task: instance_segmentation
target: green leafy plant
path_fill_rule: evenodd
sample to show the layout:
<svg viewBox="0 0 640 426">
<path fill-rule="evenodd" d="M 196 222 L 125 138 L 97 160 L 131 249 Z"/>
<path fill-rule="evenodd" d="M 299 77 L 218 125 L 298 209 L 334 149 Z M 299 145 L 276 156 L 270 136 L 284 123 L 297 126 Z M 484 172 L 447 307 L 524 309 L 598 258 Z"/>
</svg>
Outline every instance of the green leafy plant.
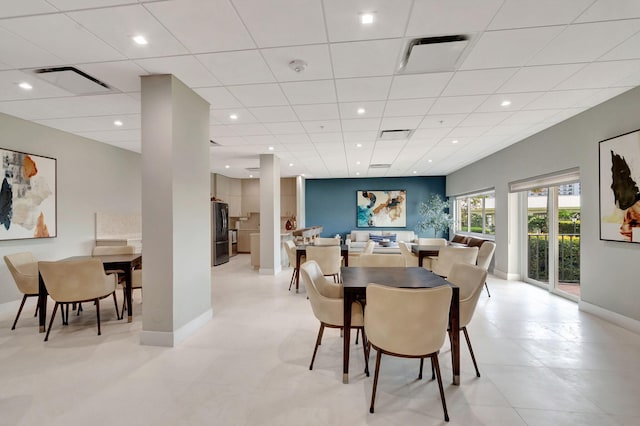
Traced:
<svg viewBox="0 0 640 426">
<path fill-rule="evenodd" d="M 426 232 L 430 230 L 434 231 L 434 237 L 437 237 L 440 231 L 448 230 L 453 224 L 453 219 L 451 215 L 448 211 L 449 206 L 448 202 L 444 200 L 438 194 L 434 194 L 427 202 L 421 202 L 418 207 L 418 213 L 422 218 L 417 224 L 415 229 L 419 232 Z"/>
</svg>

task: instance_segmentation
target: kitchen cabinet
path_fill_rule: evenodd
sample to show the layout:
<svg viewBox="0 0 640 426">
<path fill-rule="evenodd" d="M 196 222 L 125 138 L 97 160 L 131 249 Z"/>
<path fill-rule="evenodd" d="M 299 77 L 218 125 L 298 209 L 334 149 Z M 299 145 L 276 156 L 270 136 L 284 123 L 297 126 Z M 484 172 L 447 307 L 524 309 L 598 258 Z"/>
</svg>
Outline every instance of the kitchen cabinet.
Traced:
<svg viewBox="0 0 640 426">
<path fill-rule="evenodd" d="M 241 204 L 242 204 L 241 210 L 243 215 L 247 215 L 250 213 L 255 213 L 260 211 L 260 184 L 259 179 L 243 179 L 241 184 L 242 188 Z"/>
<path fill-rule="evenodd" d="M 238 230 L 238 234 L 237 238 L 238 240 L 237 247 L 238 253 L 249 253 L 251 248 L 250 245 L 250 234 L 258 232 L 258 229 L 249 229 L 245 230 L 241 229 L 242 230 Z"/>
</svg>

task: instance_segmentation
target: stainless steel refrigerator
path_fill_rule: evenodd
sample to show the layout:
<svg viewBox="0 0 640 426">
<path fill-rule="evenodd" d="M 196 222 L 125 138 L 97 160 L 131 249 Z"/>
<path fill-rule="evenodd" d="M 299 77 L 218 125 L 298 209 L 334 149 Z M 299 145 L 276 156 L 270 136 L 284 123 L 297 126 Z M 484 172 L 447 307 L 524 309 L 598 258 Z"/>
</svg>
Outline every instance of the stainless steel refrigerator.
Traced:
<svg viewBox="0 0 640 426">
<path fill-rule="evenodd" d="M 212 266 L 216 266 L 225 263 L 229 261 L 229 226 L 228 203 L 212 202 Z"/>
</svg>

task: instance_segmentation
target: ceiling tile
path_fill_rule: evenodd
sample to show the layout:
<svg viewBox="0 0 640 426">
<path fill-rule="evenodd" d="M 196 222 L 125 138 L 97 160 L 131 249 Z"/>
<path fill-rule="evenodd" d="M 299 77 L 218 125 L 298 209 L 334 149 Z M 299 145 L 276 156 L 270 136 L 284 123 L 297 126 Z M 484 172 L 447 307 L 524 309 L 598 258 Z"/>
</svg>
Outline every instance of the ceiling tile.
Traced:
<svg viewBox="0 0 640 426">
<path fill-rule="evenodd" d="M 188 53 L 187 49 L 160 23 L 141 5 L 131 5 L 118 7 L 94 9 L 68 13 L 69 17 L 129 58 L 136 58 L 184 54 Z M 138 35 L 144 36 L 149 41 L 147 45 L 138 45 L 131 38 Z"/>
<path fill-rule="evenodd" d="M 598 58 L 640 30 L 640 20 L 630 20 L 628 21 L 602 22 L 573 25 L 565 28 L 563 32 L 529 61 L 528 65 L 555 64 L 562 63 L 589 62 Z"/>
<path fill-rule="evenodd" d="M 420 124 L 420 128 L 438 128 L 445 127 L 449 128 L 457 126 L 460 123 L 469 115 L 465 113 L 466 114 L 430 114 L 426 116 Z"/>
<path fill-rule="evenodd" d="M 436 98 L 421 98 L 423 99 L 391 100 L 387 101 L 386 106 L 384 109 L 384 117 L 390 117 L 415 116 L 424 116 L 429 110 Z"/>
<path fill-rule="evenodd" d="M 640 18 L 640 3 L 635 0 L 597 0 L 592 6 L 576 19 L 576 22 L 589 22 L 611 20 L 619 19 Z"/>
<path fill-rule="evenodd" d="M 365 41 L 346 43 L 330 44 L 334 73 L 336 78 L 367 77 L 371 76 L 392 75 L 398 68 L 400 61 L 400 54 L 402 43 L 402 39 L 389 39 L 385 40 Z"/>
<path fill-rule="evenodd" d="M 292 106 L 300 121 L 322 120 L 333 120 L 339 118 L 339 112 L 336 104 L 316 104 L 312 105 L 298 105 Z"/>
<path fill-rule="evenodd" d="M 343 132 L 343 138 L 346 143 L 352 143 L 354 149 L 360 149 L 363 147 L 357 147 L 357 142 L 362 144 L 368 142 L 372 142 L 376 140 L 378 132 L 377 131 L 370 131 L 348 132 Z"/>
<path fill-rule="evenodd" d="M 265 60 L 278 81 L 291 81 L 314 80 L 331 79 L 333 75 L 328 45 L 314 45 L 296 46 L 266 49 L 262 49 L 261 52 Z M 294 60 L 302 60 L 307 64 L 306 68 L 301 72 L 297 72 L 288 65 Z"/>
<path fill-rule="evenodd" d="M 566 91 L 558 91 L 548 92 L 538 98 L 526 106 L 526 110 L 544 109 L 567 108 L 571 108 L 583 99 L 588 97 L 596 93 L 596 90 L 568 90 Z"/>
<path fill-rule="evenodd" d="M 37 75 L 29 72 L 24 72 L 16 70 L 9 70 L 5 71 L 0 71 L 0 101 L 23 100 L 29 99 L 48 98 L 71 96 L 73 94 L 53 85 L 48 82 L 37 77 Z M 23 81 L 32 85 L 33 89 L 29 90 L 22 89 L 17 85 Z"/>
<path fill-rule="evenodd" d="M 322 133 L 341 132 L 341 124 L 339 120 L 319 120 L 317 121 L 303 121 L 302 123 L 308 133 Z"/>
<path fill-rule="evenodd" d="M 452 129 L 450 128 L 427 128 L 423 129 L 421 128 L 416 130 L 411 138 L 412 141 L 426 140 L 429 141 L 434 140 L 439 140 L 449 134 Z"/>
<path fill-rule="evenodd" d="M 514 93 L 494 95 L 487 97 L 486 101 L 480 106 L 478 108 L 475 112 L 495 112 L 516 111 L 525 107 L 534 100 L 540 97 L 544 92 L 532 92 L 530 93 Z M 510 102 L 510 105 L 506 106 L 502 106 L 502 102 L 506 100 Z"/>
<path fill-rule="evenodd" d="M 281 135 L 296 134 L 299 138 L 301 133 L 305 131 L 303 126 L 297 121 L 291 122 L 285 122 L 265 123 L 265 127 L 273 134 L 279 136 Z M 279 137 L 277 138 L 282 141 Z"/>
<path fill-rule="evenodd" d="M 256 47 L 250 35 L 242 23 L 239 17 L 228 0 L 177 0 L 164 2 L 152 2 L 144 5 L 191 53 L 213 52 L 233 50 L 250 49 Z"/>
<path fill-rule="evenodd" d="M 446 137 L 453 138 L 466 138 L 477 137 L 482 135 L 492 128 L 492 126 L 472 126 L 468 127 L 458 127 L 452 130 Z"/>
<path fill-rule="evenodd" d="M 526 67 L 522 68 L 497 90 L 498 93 L 511 93 L 524 92 L 545 91 L 550 90 L 558 84 L 582 68 L 585 64 L 564 64 L 562 65 L 553 65 Z"/>
<path fill-rule="evenodd" d="M 260 54 L 257 50 L 245 50 L 247 51 L 226 52 L 198 55 L 196 57 L 203 65 L 209 69 L 220 82 L 226 85 L 257 83 L 266 83 L 275 81 L 272 73 Z"/>
<path fill-rule="evenodd" d="M 274 107 L 260 107 L 250 108 L 250 112 L 260 121 L 264 123 L 281 122 L 294 121 L 298 119 L 290 106 L 278 106 Z"/>
<path fill-rule="evenodd" d="M 455 73 L 442 93 L 442 96 L 473 95 L 486 94 L 491 94 L 516 72 L 518 68 L 503 68 L 501 69 L 464 71 L 459 71 Z"/>
<path fill-rule="evenodd" d="M 90 95 L 79 97 L 53 98 L 48 99 L 15 101 L 0 103 L 0 111 L 12 115 L 32 120 L 41 119 L 80 117 L 121 114 L 140 114 L 140 103 L 129 96 L 125 94 L 108 94 L 106 95 Z"/>
<path fill-rule="evenodd" d="M 545 122 L 546 120 L 562 110 L 560 109 L 553 109 L 551 110 L 538 110 L 518 111 L 514 113 L 499 124 L 506 125 L 512 125 L 533 124 L 541 122 Z"/>
<path fill-rule="evenodd" d="M 136 140 L 140 141 L 141 136 L 141 132 L 138 128 L 134 130 L 121 130 L 103 131 L 81 132 L 76 132 L 77 134 L 87 138 L 99 141 L 105 142 L 128 141 Z"/>
<path fill-rule="evenodd" d="M 297 82 L 281 83 L 280 85 L 287 98 L 292 105 L 301 104 L 313 104 L 335 102 L 336 100 L 336 93 L 333 80 L 319 80 L 321 81 Z"/>
<path fill-rule="evenodd" d="M 525 64 L 541 49 L 563 30 L 563 26 L 546 27 L 519 29 L 487 32 L 483 33 L 471 52 L 464 61 L 460 69 L 477 69 L 507 67 L 518 67 Z"/>
<path fill-rule="evenodd" d="M 391 77 L 370 77 L 366 78 L 340 79 L 335 81 L 339 102 L 347 102 L 370 101 L 382 100 L 386 99 L 389 91 L 389 87 L 391 83 Z"/>
<path fill-rule="evenodd" d="M 4 29 L 0 28 L 0 52 L 2 52 L 1 62 L 5 64 L 4 68 L 24 68 L 47 67 L 64 64 L 65 60 L 56 56 L 28 41 Z"/>
<path fill-rule="evenodd" d="M 254 123 L 258 121 L 249 110 L 242 108 L 231 108 L 227 109 L 210 109 L 210 116 L 220 123 L 228 125 L 235 125 L 249 123 Z M 238 117 L 235 119 L 231 119 L 232 114 Z"/>
<path fill-rule="evenodd" d="M 453 73 L 444 72 L 446 73 L 434 73 L 424 74 L 404 75 L 396 76 L 393 81 L 389 98 L 392 99 L 427 98 L 432 97 L 436 97 L 440 95 L 453 75 Z"/>
<path fill-rule="evenodd" d="M 140 77 L 147 74 L 145 70 L 131 61 L 118 61 L 116 62 L 93 63 L 76 65 L 77 68 L 82 71 L 118 90 L 125 92 L 140 92 Z"/>
<path fill-rule="evenodd" d="M 442 114 L 465 113 L 473 112 L 479 105 L 487 99 L 487 96 L 481 95 L 476 96 L 443 97 L 439 97 L 429 111 L 434 114 Z"/>
<path fill-rule="evenodd" d="M 342 120 L 342 130 L 346 132 L 368 131 L 372 131 L 377 130 L 380 126 L 380 118 L 361 118 L 363 119 L 358 119 Z"/>
<path fill-rule="evenodd" d="M 261 124 L 257 123 L 251 124 L 239 124 L 230 126 L 233 131 L 238 135 L 242 136 L 263 135 L 270 135 L 268 129 Z"/>
<path fill-rule="evenodd" d="M 635 35 L 629 38 L 598 59 L 603 60 L 612 60 L 631 59 L 635 59 L 640 58 L 640 33 L 636 33 Z"/>
<path fill-rule="evenodd" d="M 291 151 L 292 147 L 296 146 L 300 149 L 313 149 L 313 147 L 309 145 L 311 141 L 309 137 L 306 133 L 290 134 L 278 134 L 274 133 L 279 141 L 284 144 L 287 144 L 287 149 Z M 302 131 L 304 132 L 304 128 Z"/>
<path fill-rule="evenodd" d="M 136 60 L 136 63 L 150 74 L 173 74 L 180 80 L 191 88 L 218 86 L 221 84 L 204 65 L 193 56 L 187 56 L 177 56 L 171 57 L 142 59 Z"/>
<path fill-rule="evenodd" d="M 554 88 L 558 90 L 596 88 L 615 87 L 618 82 L 631 75 L 640 74 L 640 60 L 632 60 L 628 61 L 600 62 L 590 64 L 586 66 L 578 72 Z"/>
<path fill-rule="evenodd" d="M 211 106 L 211 108 L 233 108 L 241 106 L 241 104 L 226 88 L 222 87 L 211 87 L 207 88 L 197 88 L 193 90 L 204 98 Z"/>
<path fill-rule="evenodd" d="M 271 106 L 286 105 L 288 104 L 287 100 L 277 84 L 251 84 L 253 85 L 237 86 L 233 86 L 229 87 L 230 92 L 246 106 L 248 107 L 257 106 Z"/>
<path fill-rule="evenodd" d="M 68 132 L 112 131 L 118 129 L 124 130 L 141 129 L 141 118 L 139 114 L 130 114 L 128 115 L 112 115 L 92 117 L 80 117 L 40 120 L 35 120 L 40 124 L 50 127 L 56 128 Z M 115 119 L 122 121 L 123 125 L 117 128 L 114 124 Z"/>
<path fill-rule="evenodd" d="M 491 126 L 496 125 L 500 123 L 509 117 L 514 113 L 510 111 L 508 112 L 492 112 L 484 113 L 482 112 L 469 114 L 460 124 L 461 127 L 474 126 Z"/>
<path fill-rule="evenodd" d="M 537 0 L 533 2 L 518 0 L 506 0 L 491 22 L 488 28 L 489 30 L 544 26 L 569 24 L 591 4 L 594 0 L 565 0 L 561 1 L 551 0 Z"/>
<path fill-rule="evenodd" d="M 277 139 L 272 135 L 268 134 L 269 135 L 249 135 L 243 136 L 246 142 L 251 145 L 259 144 L 264 145 L 273 145 L 277 143 Z"/>
<path fill-rule="evenodd" d="M 324 9 L 330 42 L 402 37 L 407 23 L 412 1 L 408 0 L 395 0 L 391 2 L 385 0 L 363 1 L 324 0 Z M 365 12 L 375 12 L 375 22 L 371 25 L 362 25 L 359 20 L 359 15 Z"/>
<path fill-rule="evenodd" d="M 57 12 L 57 9 L 44 0 L 31 0 L 27 1 L 21 0 L 15 1 L 3 1 L 0 10 L 0 18 L 21 16 L 28 15 Z"/>
<path fill-rule="evenodd" d="M 363 102 L 356 102 L 340 103 L 339 105 L 341 119 L 347 119 L 381 117 L 385 106 L 385 102 L 381 101 Z M 365 109 L 362 114 L 357 113 L 359 109 Z"/>
<path fill-rule="evenodd" d="M 380 128 L 388 130 L 395 129 L 416 129 L 422 121 L 423 117 L 421 116 L 411 116 L 407 117 L 387 117 L 383 118 Z"/>
<path fill-rule="evenodd" d="M 95 8 L 109 6 L 128 4 L 136 3 L 136 0 L 47 0 L 47 2 L 51 4 L 60 10 L 65 11 L 81 9 Z"/>
<path fill-rule="evenodd" d="M 438 0 L 422 0 L 414 3 L 406 34 L 408 36 L 442 35 L 465 34 L 483 31 L 487 26 L 504 1 L 501 0 L 484 0 L 480 2 L 473 0 L 458 0 L 454 2 L 445 2 Z"/>
<path fill-rule="evenodd" d="M 596 105 L 606 101 L 614 97 L 631 89 L 633 87 L 618 87 L 614 88 L 608 88 L 596 90 L 591 94 L 581 99 L 572 107 L 577 108 L 583 108 L 592 107 Z"/>
<path fill-rule="evenodd" d="M 230 126 L 226 125 L 211 125 L 213 126 L 209 126 L 210 130 L 210 133 L 211 137 L 216 138 L 222 137 L 235 136 L 237 135 L 233 129 Z"/>
<path fill-rule="evenodd" d="M 125 59 L 123 55 L 78 24 L 68 17 L 61 14 L 52 14 L 9 19 L 0 21 L 0 27 L 10 31 L 15 34 L 69 63 L 118 60 Z"/>
<path fill-rule="evenodd" d="M 341 132 L 332 132 L 328 133 L 313 133 L 309 135 L 310 138 L 314 144 L 342 144 L 343 141 Z"/>
<path fill-rule="evenodd" d="M 321 2 L 316 0 L 271 0 L 267 2 L 260 0 L 234 0 L 233 3 L 243 22 L 249 30 L 259 47 L 269 47 L 323 43 L 327 41 L 325 29 Z"/>
</svg>

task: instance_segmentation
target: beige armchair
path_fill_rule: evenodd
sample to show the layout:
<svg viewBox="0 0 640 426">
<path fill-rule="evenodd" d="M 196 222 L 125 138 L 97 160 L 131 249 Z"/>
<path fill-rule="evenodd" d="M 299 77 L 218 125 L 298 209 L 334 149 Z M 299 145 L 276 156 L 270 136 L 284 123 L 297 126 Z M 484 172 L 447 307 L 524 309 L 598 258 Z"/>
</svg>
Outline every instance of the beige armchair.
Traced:
<svg viewBox="0 0 640 426">
<path fill-rule="evenodd" d="M 316 261 L 325 276 L 333 276 L 335 282 L 339 281 L 340 268 L 342 263 L 341 248 L 340 246 L 320 246 L 310 245 L 306 247 L 306 255 L 307 261 L 314 260 Z"/>
<path fill-rule="evenodd" d="M 385 254 L 376 253 L 372 254 L 366 254 L 360 255 L 360 266 L 365 267 L 405 267 L 405 260 L 402 255 L 398 254 Z"/>
<path fill-rule="evenodd" d="M 19 291 L 24 294 L 20 306 L 13 324 L 11 330 L 14 330 L 24 305 L 27 298 L 32 297 L 36 297 L 39 295 L 38 272 L 38 262 L 31 252 L 23 252 L 4 256 L 4 260 L 12 276 Z M 37 315 L 37 305 L 36 307 L 36 317 Z"/>
<path fill-rule="evenodd" d="M 476 372 L 477 377 L 481 377 L 479 371 L 468 334 L 467 327 L 472 318 L 487 275 L 487 271 L 481 267 L 473 265 L 458 263 L 453 266 L 447 280 L 459 287 L 460 307 L 460 328 L 463 332 L 469 349 Z"/>
<path fill-rule="evenodd" d="M 301 274 L 311 305 L 314 314 L 320 322 L 320 326 L 317 337 L 312 358 L 309 369 L 312 370 L 318 347 L 321 343 L 325 327 L 332 328 L 343 328 L 344 324 L 344 298 L 338 298 L 323 296 L 316 284 L 320 282 L 319 277 L 319 265 L 314 261 L 310 260 L 301 266 Z M 368 376 L 368 355 L 366 341 L 366 336 L 364 330 L 363 311 L 362 306 L 358 303 L 353 303 L 352 306 L 351 328 L 355 328 L 362 331 L 363 337 L 363 350 L 365 361 L 365 371 Z M 315 281 L 312 277 L 316 277 Z"/>
<path fill-rule="evenodd" d="M 295 244 L 292 240 L 288 240 L 284 242 L 289 264 L 293 269 L 292 275 L 290 280 L 289 291 L 290 291 L 292 286 L 295 281 L 296 273 L 297 272 L 296 263 L 297 249 Z M 305 256 L 302 256 L 301 261 L 300 259 L 301 265 L 306 260 Z"/>
<path fill-rule="evenodd" d="M 374 249 L 376 245 L 377 244 L 373 241 L 369 240 L 366 244 L 361 254 L 373 254 Z"/>
<path fill-rule="evenodd" d="M 446 246 L 448 243 L 446 239 L 442 238 L 419 238 L 418 241 L 418 245 L 427 245 L 442 246 Z"/>
<path fill-rule="evenodd" d="M 333 283 L 324 276 L 320 267 L 316 261 L 312 260 L 305 262 L 306 268 L 306 273 L 308 277 L 313 283 L 316 288 L 321 295 L 328 298 L 332 298 L 336 299 L 343 298 L 343 287 L 341 284 Z"/>
<path fill-rule="evenodd" d="M 67 308 L 66 321 L 62 324 L 68 324 L 68 304 L 94 301 L 96 305 L 98 335 L 101 335 L 100 318 L 100 299 L 113 295 L 114 303 L 117 316 L 119 317 L 116 295 L 116 278 L 114 274 L 105 275 L 102 262 L 98 259 L 90 258 L 86 259 L 52 262 L 39 262 L 38 267 L 50 297 L 56 302 L 54 308 L 44 341 L 48 341 L 49 335 L 58 307 L 62 305 Z"/>
<path fill-rule="evenodd" d="M 135 246 L 95 246 L 92 251 L 92 256 L 108 255 L 135 254 Z M 133 296 L 133 290 L 138 289 L 142 289 L 142 270 L 140 269 L 133 270 L 131 279 L 132 283 L 132 298 Z M 106 270 L 106 272 L 116 274 L 118 283 L 125 285 L 124 278 L 124 270 Z M 126 298 L 123 296 L 123 306 L 121 311 L 123 316 L 126 308 Z M 122 293 L 126 295 L 126 291 Z"/>
<path fill-rule="evenodd" d="M 314 245 L 323 246 L 327 246 L 340 245 L 341 241 L 339 238 L 327 238 L 319 237 L 314 240 Z"/>
<path fill-rule="evenodd" d="M 374 284 L 370 284 L 366 290 L 365 329 L 370 346 L 377 350 L 374 380 L 370 408 L 370 412 L 374 414 L 374 404 L 382 354 L 411 358 L 430 358 L 436 374 L 443 408 L 445 421 L 449 421 L 438 359 L 439 350 L 443 345 L 447 330 L 452 292 L 451 286 L 443 286 L 427 289 L 404 289 Z"/>
<path fill-rule="evenodd" d="M 404 242 L 398 242 L 399 247 L 406 267 L 418 267 L 418 257 L 412 253 L 408 245 Z"/>
<path fill-rule="evenodd" d="M 478 252 L 477 263 L 478 266 L 488 271 L 490 264 L 495 252 L 496 244 L 491 241 L 485 241 L 480 247 Z M 484 284 L 489 298 L 491 297 L 486 280 Z"/>
<path fill-rule="evenodd" d="M 478 247 L 453 247 L 447 246 L 440 249 L 437 257 L 431 259 L 431 271 L 446 278 L 449 274 L 453 265 L 456 263 L 465 263 L 475 265 L 478 253 Z"/>
</svg>

